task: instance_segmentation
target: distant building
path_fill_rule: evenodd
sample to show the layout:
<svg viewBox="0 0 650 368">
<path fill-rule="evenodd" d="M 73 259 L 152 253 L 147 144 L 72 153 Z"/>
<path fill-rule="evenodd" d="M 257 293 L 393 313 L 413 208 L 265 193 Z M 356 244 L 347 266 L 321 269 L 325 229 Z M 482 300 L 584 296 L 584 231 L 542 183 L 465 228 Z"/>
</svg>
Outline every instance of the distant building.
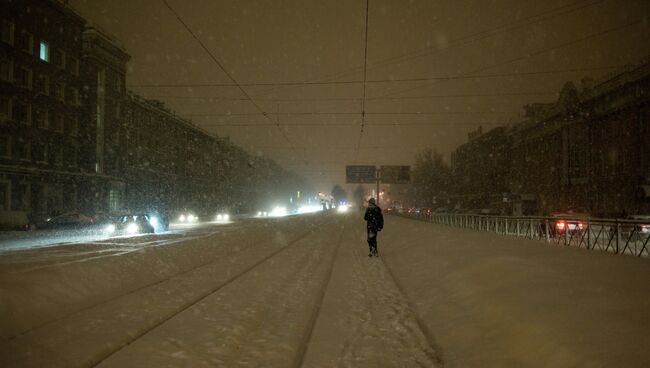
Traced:
<svg viewBox="0 0 650 368">
<path fill-rule="evenodd" d="M 240 148 L 201 129 L 167 109 L 162 102 L 143 98 L 126 89 L 126 64 L 130 57 L 119 41 L 98 27 L 88 23 L 68 6 L 66 1 L 43 0 L 0 1 L 0 19 L 2 27 L 0 52 L 0 227 L 24 224 L 28 214 L 35 220 L 63 212 L 78 211 L 90 214 L 153 209 L 170 212 L 186 208 L 198 213 L 214 211 L 225 207 L 235 210 L 251 206 L 256 197 L 267 197 L 283 189 L 281 183 L 300 183 L 297 179 L 268 160 L 256 159 Z"/>
<path fill-rule="evenodd" d="M 545 214 L 569 211 L 588 213 L 594 216 L 618 216 L 634 213 L 650 213 L 650 62 L 618 73 L 598 82 L 588 79 L 583 80 L 580 89 L 570 82 L 562 88 L 558 101 L 552 104 L 536 104 L 526 105 L 526 119 L 509 128 L 497 128 L 479 135 L 474 134 L 469 142 L 459 147 L 452 155 L 452 164 L 456 186 L 456 199 L 466 209 L 483 207 L 514 214 Z M 500 201 L 499 192 L 504 192 Z"/>
</svg>

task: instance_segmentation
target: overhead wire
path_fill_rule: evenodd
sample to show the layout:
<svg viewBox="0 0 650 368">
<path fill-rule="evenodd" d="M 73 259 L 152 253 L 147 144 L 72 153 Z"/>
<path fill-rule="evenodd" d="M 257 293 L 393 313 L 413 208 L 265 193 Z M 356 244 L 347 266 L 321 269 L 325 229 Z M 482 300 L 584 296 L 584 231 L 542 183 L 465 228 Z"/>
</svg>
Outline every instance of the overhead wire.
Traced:
<svg viewBox="0 0 650 368">
<path fill-rule="evenodd" d="M 552 51 L 574 45 L 588 40 L 594 38 L 619 31 L 645 22 L 645 17 L 637 20 L 613 27 L 566 42 L 547 48 L 542 49 L 537 51 L 486 66 L 481 67 L 468 72 L 461 73 L 454 76 L 447 77 L 450 79 L 462 79 L 481 78 L 501 76 L 508 74 L 519 74 L 517 73 L 498 73 L 490 75 L 484 75 L 474 74 L 476 73 L 503 66 L 516 62 L 529 59 L 546 53 Z M 383 94 L 377 97 L 383 97 L 414 91 L 428 86 L 429 85 L 419 86 L 398 91 L 390 92 Z M 528 74 L 530 75 L 539 74 L 542 72 L 524 72 L 523 74 Z M 435 79 L 443 80 L 440 77 Z"/>
<path fill-rule="evenodd" d="M 270 119 L 268 115 L 255 101 L 248 93 L 234 78 L 226 69 L 222 64 L 185 22 L 167 0 L 161 0 L 193 38 L 218 66 L 221 70 L 243 94 L 266 119 L 273 123 L 272 119 Z M 277 126 L 283 136 L 290 146 L 292 146 L 292 142 L 288 137 L 283 129 L 278 124 Z"/>
</svg>

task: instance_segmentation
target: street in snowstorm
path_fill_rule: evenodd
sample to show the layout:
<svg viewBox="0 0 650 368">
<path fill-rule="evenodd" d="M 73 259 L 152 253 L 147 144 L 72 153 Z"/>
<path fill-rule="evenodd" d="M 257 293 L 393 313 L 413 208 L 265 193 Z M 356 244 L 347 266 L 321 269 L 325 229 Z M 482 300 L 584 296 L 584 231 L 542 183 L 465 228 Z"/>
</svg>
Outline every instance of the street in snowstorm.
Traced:
<svg viewBox="0 0 650 368">
<path fill-rule="evenodd" d="M 650 367 L 650 6 L 648 0 L 444 0 L 221 0 L 0 0 L 0 367 L 617 367 Z"/>
<path fill-rule="evenodd" d="M 643 366 L 648 359 L 647 281 L 650 277 L 647 260 L 555 246 L 529 240 L 452 228 L 390 215 L 378 257 L 367 258 L 360 212 L 334 213 L 254 221 L 239 224 L 229 231 L 158 246 L 134 246 L 131 252 L 102 254 L 113 245 L 97 243 L 84 249 L 86 256 L 74 255 L 76 245 L 63 245 L 48 253 L 25 255 L 20 250 L 3 256 L 0 277 L 3 293 L 1 366 L 32 367 L 250 366 L 359 367 L 394 366 L 533 366 Z"/>
</svg>

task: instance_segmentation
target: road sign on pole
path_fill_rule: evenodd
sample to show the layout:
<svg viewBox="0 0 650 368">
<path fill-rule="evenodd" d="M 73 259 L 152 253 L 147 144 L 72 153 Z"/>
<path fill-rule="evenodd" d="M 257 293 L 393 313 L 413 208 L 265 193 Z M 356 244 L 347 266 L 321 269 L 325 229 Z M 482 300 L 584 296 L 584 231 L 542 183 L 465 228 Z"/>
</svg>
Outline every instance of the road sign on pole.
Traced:
<svg viewBox="0 0 650 368">
<path fill-rule="evenodd" d="M 366 184 L 375 183 L 377 179 L 376 176 L 376 167 L 373 165 L 347 165 L 346 168 L 346 183 L 355 184 Z"/>
<path fill-rule="evenodd" d="M 410 166 L 391 166 L 387 165 L 380 167 L 381 183 L 388 184 L 405 184 L 410 183 Z"/>
</svg>

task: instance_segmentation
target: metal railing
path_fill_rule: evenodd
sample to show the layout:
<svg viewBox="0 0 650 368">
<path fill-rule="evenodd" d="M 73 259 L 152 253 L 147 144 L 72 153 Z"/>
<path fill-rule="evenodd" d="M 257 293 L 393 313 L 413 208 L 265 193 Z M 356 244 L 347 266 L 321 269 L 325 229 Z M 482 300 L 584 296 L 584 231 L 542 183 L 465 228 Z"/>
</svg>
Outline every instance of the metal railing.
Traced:
<svg viewBox="0 0 650 368">
<path fill-rule="evenodd" d="M 484 231 L 536 240 L 540 240 L 561 245 L 643 257 L 650 257 L 650 229 L 647 228 L 649 221 L 626 220 L 620 219 L 604 219 L 586 218 L 588 219 L 549 217 L 522 217 L 467 214 L 416 213 L 400 213 L 399 215 L 445 225 Z M 562 220 L 565 224 L 560 228 L 558 224 Z"/>
</svg>

